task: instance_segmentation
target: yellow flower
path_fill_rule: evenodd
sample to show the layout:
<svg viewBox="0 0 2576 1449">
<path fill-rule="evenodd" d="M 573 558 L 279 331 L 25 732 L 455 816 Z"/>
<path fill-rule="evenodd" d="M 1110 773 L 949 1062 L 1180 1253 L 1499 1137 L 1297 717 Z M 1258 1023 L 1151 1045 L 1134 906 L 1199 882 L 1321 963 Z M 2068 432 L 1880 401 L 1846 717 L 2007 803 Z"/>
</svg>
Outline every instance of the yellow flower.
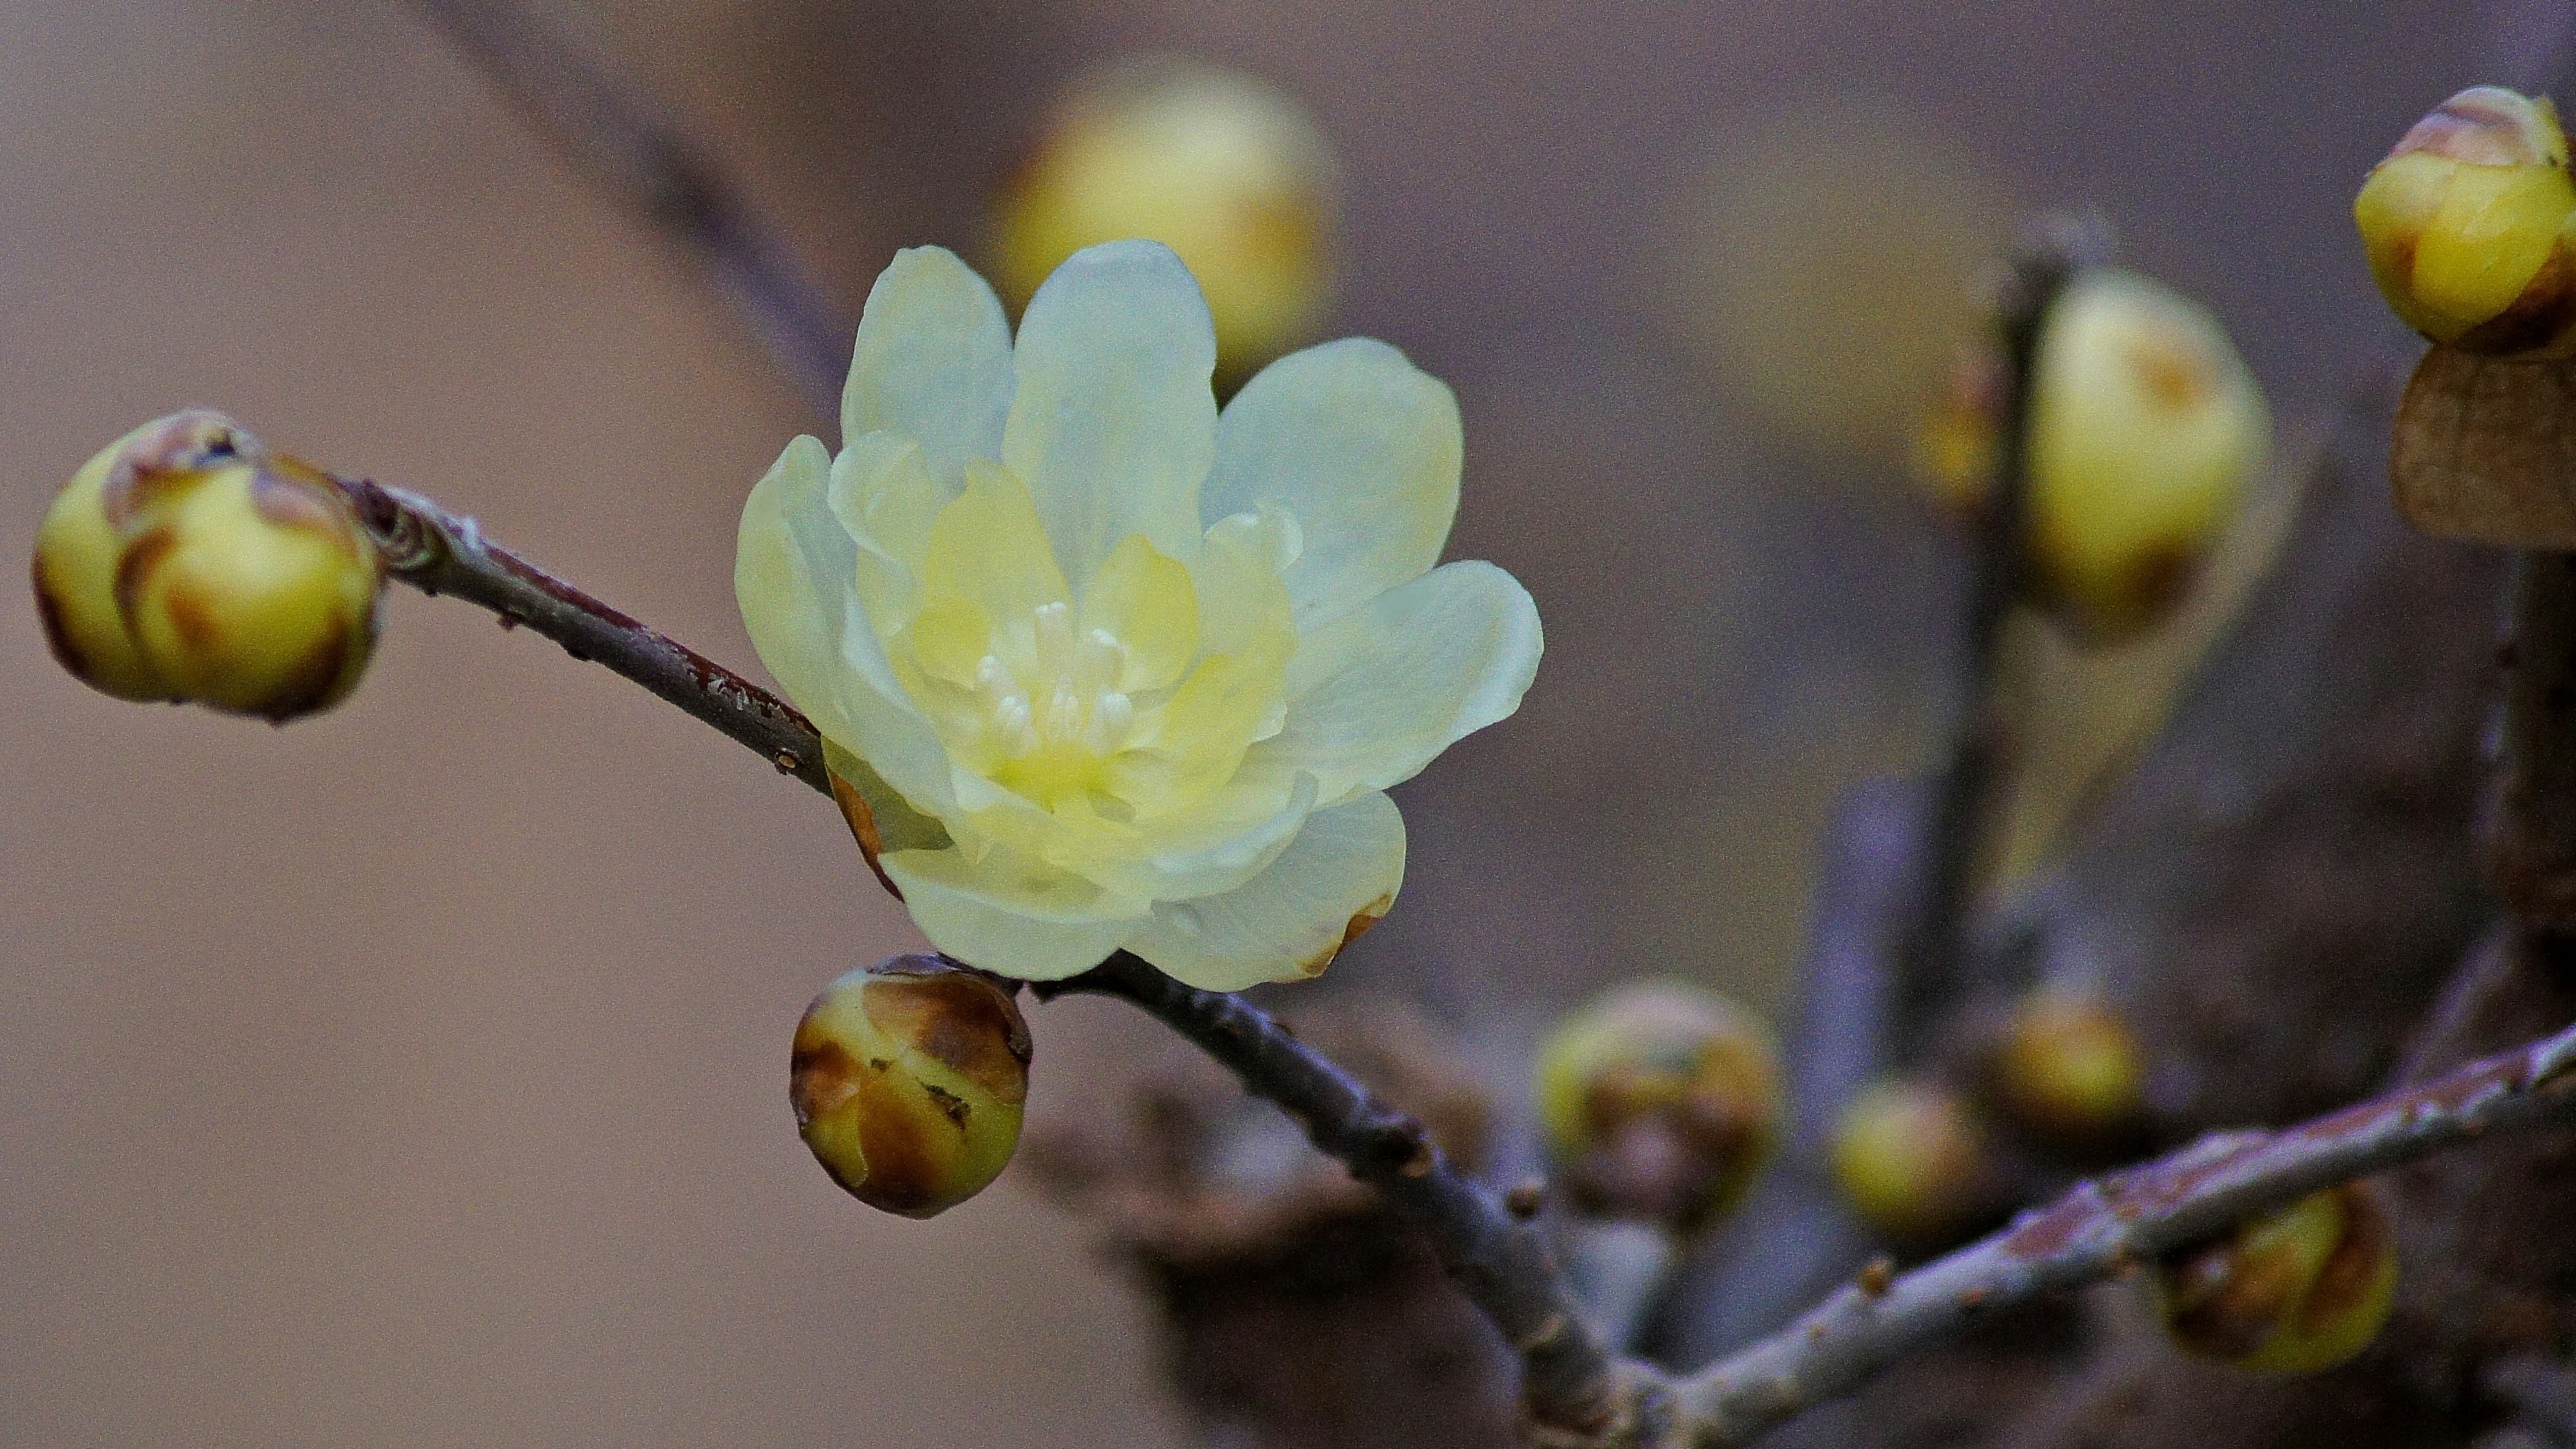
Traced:
<svg viewBox="0 0 2576 1449">
<path fill-rule="evenodd" d="M 982 968 L 1030 980 L 1068 976 L 1125 947 L 1189 984 L 1216 990 L 1312 975 L 1390 906 L 1402 880 L 1404 825 L 1384 789 L 1413 775 L 1454 740 L 1514 712 L 1542 649 L 1536 608 L 1511 576 L 1484 562 L 1435 567 L 1456 506 L 1462 437 L 1452 394 L 1382 342 L 1346 338 L 1271 365 L 1218 413 L 1210 385 L 1215 341 L 1201 291 L 1169 248 L 1126 240 L 1076 253 L 1037 291 L 1014 345 L 1000 304 L 982 278 L 937 247 L 901 252 L 870 293 L 844 398 L 841 454 L 800 436 L 750 494 L 740 530 L 736 595 L 762 661 L 819 728 L 860 842 L 936 947 Z"/>
<path fill-rule="evenodd" d="M 2417 123 L 2366 179 L 2353 210 L 2374 279 L 2398 316 L 2431 340 L 2488 356 L 2565 357 L 2576 352 L 2576 179 L 2570 175 L 2568 143 L 2551 100 L 2482 85 L 2460 92 Z"/>
</svg>

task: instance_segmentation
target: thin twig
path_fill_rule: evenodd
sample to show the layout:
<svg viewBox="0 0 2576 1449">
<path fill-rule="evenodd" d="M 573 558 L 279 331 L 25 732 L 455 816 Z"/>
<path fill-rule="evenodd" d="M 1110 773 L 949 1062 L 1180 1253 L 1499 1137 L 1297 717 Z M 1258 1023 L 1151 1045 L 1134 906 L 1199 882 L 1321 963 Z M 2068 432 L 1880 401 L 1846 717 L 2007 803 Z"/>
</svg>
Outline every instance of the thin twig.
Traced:
<svg viewBox="0 0 2576 1449">
<path fill-rule="evenodd" d="M 475 522 L 409 493 L 363 480 L 335 479 L 385 557 L 391 576 L 432 596 L 447 594 L 477 604 L 560 645 L 576 659 L 598 662 L 730 737 L 828 797 L 831 792 L 818 731 L 799 711 L 766 690 L 481 537 Z"/>
<path fill-rule="evenodd" d="M 1091 972 L 1033 988 L 1043 1000 L 1074 992 L 1113 996 L 1136 1004 L 1235 1073 L 1252 1092 L 1288 1111 L 1318 1148 L 1341 1162 L 1426 1233 L 1452 1278 L 1490 1319 L 1524 1364 L 1523 1403 L 1541 1443 L 1612 1444 L 1656 1442 L 1663 1418 L 1659 1376 L 1616 1359 L 1588 1327 L 1557 1272 L 1538 1232 L 1452 1168 L 1418 1122 L 1387 1107 L 1347 1073 L 1237 996 L 1188 988 L 1122 951 Z"/>
<path fill-rule="evenodd" d="M 1964 962 L 1973 895 L 2008 741 L 2001 695 L 2005 624 L 2022 590 L 2029 489 L 2028 438 L 2041 340 L 2047 316 L 2074 269 L 2076 248 L 2051 238 L 2027 249 L 2014 265 L 2001 297 L 1997 321 L 2005 372 L 2005 388 L 1992 482 L 1979 514 L 1965 593 L 1956 713 L 1928 807 L 1926 851 L 1910 921 L 1912 942 L 1895 1019 L 1894 1047 L 1901 1060 L 1920 1048 L 1926 1024 L 1957 992 Z"/>
<path fill-rule="evenodd" d="M 423 14 L 448 35 L 540 133 L 604 184 L 611 194 L 699 255 L 714 281 L 775 355 L 789 380 L 825 415 L 836 412 L 849 352 L 850 329 L 779 230 L 716 163 L 694 147 L 649 98 L 622 83 L 566 39 L 506 0 L 416 0 Z"/>
<path fill-rule="evenodd" d="M 2510 631 L 2498 655 L 2508 678 L 2499 730 L 2495 778 L 2485 830 L 2490 880 L 2519 924 L 2530 930 L 2562 934 L 2576 930 L 2576 556 L 2541 549 L 2516 551 Z"/>
<path fill-rule="evenodd" d="M 1673 1442 L 1705 1449 L 1740 1444 L 1812 1406 L 1849 1392 L 1906 1353 L 2011 1307 L 2120 1273 L 2312 1192 L 2502 1133 L 2576 1124 L 2576 1027 L 2470 1065 L 2427 1084 L 2397 1091 L 2281 1133 L 2222 1134 L 2152 1163 L 2082 1185 L 2046 1209 L 2026 1214 L 2007 1230 L 1898 1278 L 1878 1296 L 1851 1285 L 1779 1333 L 1673 1386 L 1684 1422 Z"/>
</svg>

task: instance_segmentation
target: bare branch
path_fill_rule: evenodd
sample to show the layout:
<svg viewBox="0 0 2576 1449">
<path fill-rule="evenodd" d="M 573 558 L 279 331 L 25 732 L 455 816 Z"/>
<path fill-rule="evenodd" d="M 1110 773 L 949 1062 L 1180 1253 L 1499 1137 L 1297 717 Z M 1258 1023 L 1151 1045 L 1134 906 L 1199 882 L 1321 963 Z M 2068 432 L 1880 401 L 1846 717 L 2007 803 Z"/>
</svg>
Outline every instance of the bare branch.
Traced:
<svg viewBox="0 0 2576 1449">
<path fill-rule="evenodd" d="M 1920 872 L 1905 927 L 1912 935 L 1894 1018 L 1893 1050 L 1902 1061 L 1919 1049 L 1927 1023 L 1957 992 L 1964 964 L 1973 892 L 2008 743 L 2000 693 L 2005 625 L 2022 590 L 2029 496 L 2028 439 L 2041 337 L 2049 313 L 2077 264 L 2081 241 L 2044 238 L 2016 259 L 1996 317 L 2006 376 L 1993 480 L 1978 516 L 1964 604 L 1956 713 L 1941 765 L 1934 775 Z"/>
<path fill-rule="evenodd" d="M 538 131 L 606 186 L 613 196 L 699 255 L 714 281 L 772 351 L 786 375 L 821 413 L 836 413 L 848 357 L 850 329 L 775 226 L 713 161 L 696 149 L 648 98 L 625 86 L 573 44 L 506 0 L 416 0 L 425 16 L 447 34 Z"/>
<path fill-rule="evenodd" d="M 1123 951 L 1089 973 L 1034 987 L 1041 1000 L 1078 992 L 1118 997 L 1141 1007 L 1235 1073 L 1250 1091 L 1289 1112 L 1320 1150 L 1339 1160 L 1426 1233 L 1453 1279 L 1490 1319 L 1524 1364 L 1523 1404 L 1542 1443 L 1613 1444 L 1652 1442 L 1663 1415 L 1659 1375 L 1616 1359 L 1587 1325 L 1557 1273 L 1539 1232 L 1452 1169 L 1417 1121 L 1389 1109 L 1341 1068 L 1296 1040 L 1268 1015 L 1234 995 L 1195 990 Z"/>
<path fill-rule="evenodd" d="M 483 538 L 474 520 L 449 513 L 424 498 L 362 480 L 335 479 L 380 550 L 393 577 L 430 595 L 449 594 L 491 610 L 509 625 L 524 625 L 579 659 L 601 663 L 759 754 L 779 769 L 829 796 L 819 732 L 798 710 L 764 689 Z"/>
<path fill-rule="evenodd" d="M 2107 1278 L 2314 1191 L 2497 1134 L 2576 1124 L 2576 1027 L 2470 1065 L 2428 1084 L 2392 1093 L 2279 1133 L 2221 1134 L 2150 1164 L 2084 1184 L 2046 1209 L 2025 1214 L 2008 1230 L 1900 1277 L 1876 1296 L 1853 1284 L 1779 1333 L 1673 1386 L 1684 1424 L 1671 1442 L 1706 1449 L 1739 1444 L 1814 1405 L 1849 1392 L 1898 1358 L 1978 1320 L 2046 1295 Z"/>
</svg>

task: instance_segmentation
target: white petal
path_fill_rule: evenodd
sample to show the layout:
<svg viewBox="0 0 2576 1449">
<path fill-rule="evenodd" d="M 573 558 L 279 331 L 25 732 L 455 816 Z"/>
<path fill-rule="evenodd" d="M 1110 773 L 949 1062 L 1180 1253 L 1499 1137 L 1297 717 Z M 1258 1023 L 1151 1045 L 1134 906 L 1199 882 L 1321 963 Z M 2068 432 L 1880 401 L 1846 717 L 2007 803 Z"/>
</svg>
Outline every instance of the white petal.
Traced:
<svg viewBox="0 0 2576 1449">
<path fill-rule="evenodd" d="M 1412 777 L 1455 740 L 1513 714 L 1534 676 L 1543 645 L 1537 608 L 1516 579 L 1488 562 L 1459 562 L 1441 567 L 1303 635 L 1289 665 L 1287 719 L 1270 744 L 1318 777 L 1326 805 L 1363 790 L 1381 790 Z"/>
<path fill-rule="evenodd" d="M 1385 794 L 1372 792 L 1310 817 L 1296 839 L 1262 872 L 1232 892 L 1190 901 L 1156 904 L 1150 924 L 1127 940 L 1128 948 L 1177 979 L 1200 989 L 1230 991 L 1269 981 L 1302 979 L 1320 973 L 1349 937 L 1388 910 L 1401 886 L 1406 845 L 1402 816 Z"/>
<path fill-rule="evenodd" d="M 1293 516 L 1303 534 L 1303 553 L 1284 576 L 1301 626 L 1346 610 L 1423 574 L 1437 562 L 1458 505 L 1463 433 L 1451 389 L 1413 366 L 1398 349 L 1373 339 L 1351 338 L 1314 347 L 1275 362 L 1252 380 L 1226 407 L 1219 422 L 1217 456 L 1202 498 L 1202 512 L 1211 520 L 1269 504 Z"/>
<path fill-rule="evenodd" d="M 953 798 L 952 772 L 943 743 L 896 683 L 856 598 L 857 548 L 826 503 L 830 459 L 818 439 L 802 436 L 792 442 L 746 500 L 737 541 L 736 596 L 756 652 L 785 692 L 828 738 L 868 761 L 891 786 L 924 809 L 936 810 Z"/>
<path fill-rule="evenodd" d="M 1207 309 L 1196 283 L 1171 251 L 1157 242 L 1121 241 L 1085 249 L 1066 261 L 1036 293 L 1023 320 L 1016 350 L 1017 388 L 1004 433 L 1002 460 L 1027 483 L 1059 561 L 1077 592 L 1124 538 L 1141 533 L 1159 551 L 1184 561 L 1195 554 L 1201 530 L 1198 495 L 1214 452 L 1216 410 L 1210 385 L 1215 346 Z"/>
<path fill-rule="evenodd" d="M 1080 973 L 1109 956 L 1136 927 L 1143 906 L 1122 904 L 1083 879 L 990 848 L 971 866 L 963 849 L 887 852 L 879 862 L 904 893 L 906 908 L 936 948 L 974 966 L 1018 979 L 1050 980 Z"/>
<path fill-rule="evenodd" d="M 842 401 L 843 445 L 879 429 L 900 433 L 920 443 L 933 474 L 955 490 L 967 460 L 997 458 L 1015 386 L 1007 315 L 986 281 L 944 248 L 924 247 L 902 250 L 874 284 L 864 309 Z"/>
</svg>

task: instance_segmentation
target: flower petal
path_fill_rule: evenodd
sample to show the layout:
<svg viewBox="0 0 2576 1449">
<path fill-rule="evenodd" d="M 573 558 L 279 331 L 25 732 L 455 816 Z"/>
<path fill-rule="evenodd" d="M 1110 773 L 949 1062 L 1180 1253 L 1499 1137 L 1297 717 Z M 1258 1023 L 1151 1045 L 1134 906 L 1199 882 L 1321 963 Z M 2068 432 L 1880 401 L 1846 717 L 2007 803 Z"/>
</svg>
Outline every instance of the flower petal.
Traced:
<svg viewBox="0 0 2576 1449">
<path fill-rule="evenodd" d="M 820 441 L 806 435 L 793 441 L 747 498 L 737 540 L 736 597 L 755 650 L 776 681 L 829 739 L 868 761 L 892 787 L 925 809 L 938 809 L 954 799 L 953 773 L 944 744 L 895 682 L 880 645 L 854 595 L 857 547 L 827 506 L 829 458 Z"/>
<path fill-rule="evenodd" d="M 998 458 L 1005 420 L 1012 405 L 1015 379 L 1007 317 L 987 282 L 943 247 L 904 249 L 877 279 L 866 303 L 842 400 L 843 446 L 873 431 L 888 430 L 920 442 L 932 473 L 954 489 L 968 460 Z"/>
<path fill-rule="evenodd" d="M 1458 505 L 1463 432 L 1451 389 L 1413 366 L 1400 350 L 1374 339 L 1350 338 L 1307 349 L 1271 364 L 1236 395 L 1220 417 L 1216 460 L 1202 496 L 1202 513 L 1211 519 L 1269 504 L 1290 513 L 1303 532 L 1304 552 L 1285 574 L 1301 627 L 1342 612 L 1421 575 L 1437 562 Z"/>
<path fill-rule="evenodd" d="M 881 638 L 892 636 L 908 622 L 918 594 L 916 571 L 925 556 L 931 524 L 956 491 L 933 478 L 921 446 L 905 435 L 880 430 L 853 439 L 832 462 L 827 492 L 829 506 L 857 546 L 855 586 Z"/>
<path fill-rule="evenodd" d="M 1265 870 L 1234 891 L 1190 901 L 1158 903 L 1146 928 L 1128 937 L 1127 947 L 1175 978 L 1200 989 L 1230 991 L 1269 981 L 1300 979 L 1318 974 L 1344 945 L 1389 910 L 1401 885 L 1406 845 L 1402 816 L 1384 793 L 1370 792 L 1310 817 L 1294 841 Z"/>
<path fill-rule="evenodd" d="M 1113 952 L 1136 927 L 1144 907 L 1120 903 L 1084 879 L 992 848 L 971 865 L 962 849 L 892 851 L 881 857 L 881 865 L 901 889 L 910 915 L 936 948 L 973 966 L 1023 980 L 1053 980 L 1087 970 Z"/>
<path fill-rule="evenodd" d="M 1209 314 L 1196 282 L 1168 248 L 1152 242 L 1122 240 L 1079 251 L 1056 270 L 1032 299 L 1021 326 L 1016 352 L 1017 386 L 1003 437 L 1001 458 L 1026 481 L 1058 559 L 1079 588 L 1127 536 L 1142 534 L 1162 553 L 1186 560 L 1195 550 L 1201 529 L 1197 495 L 1214 453 L 1216 413 L 1210 381 L 1215 349 Z"/>
<path fill-rule="evenodd" d="M 1092 580 L 1083 600 L 1082 625 L 1112 634 L 1126 649 L 1124 667 L 1112 687 L 1130 693 L 1167 687 L 1180 678 L 1197 651 L 1200 613 L 1189 567 L 1155 549 L 1140 535 L 1131 535 L 1116 548 Z"/>
<path fill-rule="evenodd" d="M 1507 572 L 1487 562 L 1458 562 L 1441 567 L 1303 635 L 1288 668 L 1286 722 L 1271 744 L 1317 775 L 1328 806 L 1362 790 L 1381 790 L 1415 775 L 1453 741 L 1513 714 L 1535 674 L 1543 643 L 1539 616 L 1526 591 Z"/>
<path fill-rule="evenodd" d="M 998 625 L 1029 619 L 1042 605 L 1070 602 L 1069 590 L 1025 485 L 1010 471 L 980 464 L 969 467 L 967 490 L 939 513 L 931 528 L 921 568 L 925 599 L 955 597 L 973 601 Z"/>
</svg>

